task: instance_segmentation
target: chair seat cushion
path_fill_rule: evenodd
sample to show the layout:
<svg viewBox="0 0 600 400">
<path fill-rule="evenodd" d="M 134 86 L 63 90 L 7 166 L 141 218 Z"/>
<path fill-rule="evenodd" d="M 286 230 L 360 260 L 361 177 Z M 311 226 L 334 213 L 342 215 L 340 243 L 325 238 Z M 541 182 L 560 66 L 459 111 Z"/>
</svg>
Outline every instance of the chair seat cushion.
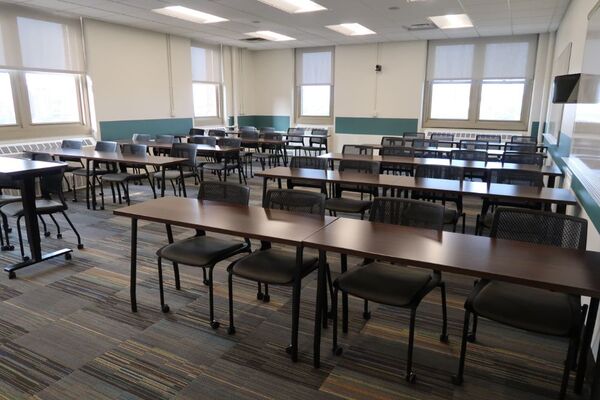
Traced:
<svg viewBox="0 0 600 400">
<path fill-rule="evenodd" d="M 165 171 L 165 178 L 166 180 L 170 180 L 179 179 L 181 175 L 179 170 L 169 170 Z M 162 180 L 162 171 L 159 171 L 154 173 L 154 178 L 158 180 Z M 194 175 L 195 174 L 191 171 L 185 171 L 184 169 L 183 174 L 184 177 L 189 177 Z"/>
<path fill-rule="evenodd" d="M 457 222 L 459 217 L 458 211 L 453 209 L 445 208 L 444 210 L 444 214 L 443 223 L 446 224 L 453 224 Z"/>
<path fill-rule="evenodd" d="M 408 306 L 419 300 L 428 293 L 430 288 L 436 287 L 440 280 L 440 275 L 424 269 L 374 262 L 369 264 L 359 267 L 341 275 L 336 281 L 339 288 L 345 292 L 358 297 L 379 303 L 402 307 Z"/>
<path fill-rule="evenodd" d="M 71 170 L 72 174 L 79 176 L 85 176 L 88 174 L 88 170 L 85 168 L 78 168 L 80 169 Z M 96 168 L 95 171 L 96 175 L 106 174 L 110 172 L 106 169 L 102 168 Z M 89 175 L 91 176 L 93 172 L 92 168 L 89 171 Z"/>
<path fill-rule="evenodd" d="M 361 213 L 367 210 L 371 207 L 371 201 L 345 198 L 331 198 L 326 200 L 326 209 L 333 211 L 339 212 L 354 213 Z"/>
<path fill-rule="evenodd" d="M 480 281 L 467 301 L 466 307 L 477 314 L 495 321 L 519 328 L 548 335 L 563 336 L 569 336 L 571 330 L 576 324 L 579 318 L 580 308 L 580 298 L 576 296 L 509 283 L 492 281 Z"/>
<path fill-rule="evenodd" d="M 21 197 L 19 196 L 6 195 L 0 194 L 0 205 L 4 205 L 10 203 L 17 202 L 21 201 Z"/>
<path fill-rule="evenodd" d="M 192 266 L 201 266 L 212 265 L 233 255 L 244 248 L 246 244 L 240 241 L 222 239 L 209 236 L 197 236 L 172 243 L 163 247 L 157 251 L 157 255 L 170 261 Z"/>
<path fill-rule="evenodd" d="M 292 283 L 296 269 L 296 257 L 294 252 L 286 252 L 275 249 L 268 249 L 256 251 L 238 261 L 233 265 L 232 270 L 233 274 L 244 278 L 265 283 L 283 285 Z M 316 257 L 304 254 L 303 259 L 302 272 L 301 276 L 304 276 L 315 268 L 318 260 Z"/>
<path fill-rule="evenodd" d="M 36 209 L 38 214 L 58 212 L 66 209 L 66 207 L 60 202 L 52 200 L 42 199 L 36 199 Z M 1 211 L 5 214 L 14 217 L 18 217 L 24 215 L 23 204 L 19 201 L 20 202 L 13 202 L 5 205 L 1 207 Z"/>
<path fill-rule="evenodd" d="M 202 168 L 206 170 L 216 171 L 220 171 L 220 170 L 237 168 L 237 163 L 228 163 L 227 165 L 223 162 L 216 163 L 212 162 L 213 163 L 206 163 L 202 165 Z"/>
<path fill-rule="evenodd" d="M 124 182 L 128 180 L 132 180 L 146 178 L 146 174 L 140 174 L 120 173 L 109 173 L 111 174 L 106 174 L 102 176 L 102 181 L 113 182 Z"/>
</svg>

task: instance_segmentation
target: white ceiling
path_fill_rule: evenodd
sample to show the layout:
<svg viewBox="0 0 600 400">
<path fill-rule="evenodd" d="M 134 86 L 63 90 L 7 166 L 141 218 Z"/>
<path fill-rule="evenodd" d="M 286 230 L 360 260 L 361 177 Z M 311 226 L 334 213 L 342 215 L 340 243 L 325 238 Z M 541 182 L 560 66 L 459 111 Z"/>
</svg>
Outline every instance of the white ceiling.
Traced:
<svg viewBox="0 0 600 400">
<path fill-rule="evenodd" d="M 64 15 L 81 16 L 136 27 L 188 37 L 200 41 L 259 49 L 270 48 L 303 47 L 359 43 L 504 35 L 547 32 L 556 30 L 565 12 L 570 0 L 425 0 L 409 3 L 405 0 L 315 0 L 325 7 L 326 11 L 302 14 L 289 14 L 255 0 L 0 0 L 0 2 L 17 4 L 54 11 Z M 475 28 L 408 32 L 403 26 L 429 22 L 426 17 L 430 16 L 467 13 L 473 22 Z M 201 25 L 153 13 L 152 9 L 164 7 L 169 5 L 182 5 L 229 19 L 228 22 Z M 347 22 L 358 22 L 377 32 L 375 36 L 347 37 L 327 29 L 326 25 L 340 24 Z M 269 30 L 295 37 L 297 41 L 250 43 L 241 41 L 245 33 L 259 30 Z"/>
</svg>

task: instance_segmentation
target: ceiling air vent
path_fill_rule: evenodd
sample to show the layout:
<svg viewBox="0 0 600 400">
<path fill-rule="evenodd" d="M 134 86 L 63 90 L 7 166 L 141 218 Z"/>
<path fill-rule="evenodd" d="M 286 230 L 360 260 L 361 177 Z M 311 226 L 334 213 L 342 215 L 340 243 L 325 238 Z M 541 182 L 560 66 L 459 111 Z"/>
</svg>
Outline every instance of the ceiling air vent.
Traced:
<svg viewBox="0 0 600 400">
<path fill-rule="evenodd" d="M 254 43 L 258 42 L 262 42 L 266 41 L 265 39 L 256 37 L 252 37 L 248 38 L 244 38 L 240 39 L 242 41 Z"/>
<path fill-rule="evenodd" d="M 418 24 L 414 24 L 407 26 L 403 27 L 409 31 L 415 31 L 434 30 L 439 28 L 434 24 L 432 23 L 416 23 Z"/>
</svg>

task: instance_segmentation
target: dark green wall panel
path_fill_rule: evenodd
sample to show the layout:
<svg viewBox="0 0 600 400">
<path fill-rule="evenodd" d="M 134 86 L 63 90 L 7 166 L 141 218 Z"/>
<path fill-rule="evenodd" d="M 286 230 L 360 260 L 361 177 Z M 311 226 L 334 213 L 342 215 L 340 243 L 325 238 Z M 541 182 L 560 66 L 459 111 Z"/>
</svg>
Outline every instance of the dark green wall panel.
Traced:
<svg viewBox="0 0 600 400">
<path fill-rule="evenodd" d="M 142 133 L 154 135 L 161 134 L 187 134 L 194 124 L 192 118 L 169 118 L 167 119 L 133 120 L 115 121 L 100 121 L 100 131 L 102 140 L 107 140 L 130 139 L 134 133 Z"/>
<path fill-rule="evenodd" d="M 345 134 L 383 135 L 401 135 L 405 132 L 415 132 L 418 128 L 418 119 L 392 118 L 371 118 L 349 117 L 336 117 L 335 122 L 335 132 Z"/>
<path fill-rule="evenodd" d="M 279 131 L 286 131 L 290 126 L 290 116 L 263 115 L 248 115 L 244 116 L 238 116 L 238 126 L 253 126 L 257 128 L 268 127 L 272 127 Z"/>
</svg>

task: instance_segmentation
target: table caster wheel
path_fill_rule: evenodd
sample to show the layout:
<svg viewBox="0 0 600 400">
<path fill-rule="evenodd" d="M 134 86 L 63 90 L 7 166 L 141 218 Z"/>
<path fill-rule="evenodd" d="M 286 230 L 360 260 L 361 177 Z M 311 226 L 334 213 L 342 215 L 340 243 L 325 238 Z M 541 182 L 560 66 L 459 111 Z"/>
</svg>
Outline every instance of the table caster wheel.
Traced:
<svg viewBox="0 0 600 400">
<path fill-rule="evenodd" d="M 170 308 L 168 304 L 164 304 L 161 308 L 162 312 L 164 313 L 168 313 L 170 310 Z"/>
<path fill-rule="evenodd" d="M 23 259 L 23 261 L 29 261 L 30 259 L 30 257 L 26 256 L 24 256 Z"/>
<path fill-rule="evenodd" d="M 333 354 L 337 356 L 341 356 L 343 352 L 343 348 L 340 346 L 337 347 L 337 348 L 333 350 Z"/>
<path fill-rule="evenodd" d="M 416 381 L 416 374 L 412 372 L 408 374 L 407 374 L 405 378 L 408 383 L 414 384 Z"/>
<path fill-rule="evenodd" d="M 218 329 L 220 325 L 221 324 L 217 321 L 212 321 L 210 324 L 212 329 Z"/>
<path fill-rule="evenodd" d="M 440 335 L 440 342 L 444 343 L 448 343 L 449 342 L 449 338 L 447 334 L 444 334 Z"/>
<path fill-rule="evenodd" d="M 258 292 L 257 294 L 257 298 L 258 300 L 262 300 L 264 296 L 265 295 L 261 292 Z"/>
<path fill-rule="evenodd" d="M 369 320 L 371 317 L 371 312 L 363 312 L 363 317 L 365 320 Z"/>
<path fill-rule="evenodd" d="M 16 277 L 16 273 L 14 271 L 10 271 L 8 276 L 10 280 L 11 279 L 15 279 Z"/>
<path fill-rule="evenodd" d="M 71 253 L 66 253 L 65 256 L 65 260 L 71 260 L 72 258 L 72 257 Z"/>
<path fill-rule="evenodd" d="M 13 251 L 14 251 L 15 248 L 14 245 L 10 245 L 9 247 L 8 245 L 8 250 Z"/>
<path fill-rule="evenodd" d="M 455 385 L 459 386 L 462 385 L 463 381 L 463 379 L 458 377 L 458 376 L 453 375 L 451 378 L 451 382 Z"/>
<path fill-rule="evenodd" d="M 77 247 L 79 250 L 83 249 L 84 247 L 84 245 L 82 244 L 78 244 Z"/>
<path fill-rule="evenodd" d="M 228 334 L 231 335 L 235 334 L 236 332 L 235 328 L 231 326 L 230 326 L 227 331 Z"/>
<path fill-rule="evenodd" d="M 10 250 L 10 246 L 2 246 L 1 249 L 2 251 L 6 251 Z"/>
<path fill-rule="evenodd" d="M 292 354 L 292 350 L 293 346 L 292 345 L 288 345 L 285 350 L 287 354 Z"/>
<path fill-rule="evenodd" d="M 105 210 L 105 208 L 104 207 L 100 207 L 100 210 Z"/>
<path fill-rule="evenodd" d="M 467 341 L 471 343 L 474 343 L 476 340 L 476 336 L 473 334 L 468 334 L 467 337 Z"/>
<path fill-rule="evenodd" d="M 52 234 L 48 231 L 46 231 L 45 233 L 44 231 L 44 236 L 47 237 L 48 237 Z"/>
<path fill-rule="evenodd" d="M 264 295 L 262 300 L 264 300 L 262 301 L 266 303 L 270 302 L 270 295 Z"/>
<path fill-rule="evenodd" d="M 57 239 L 62 239 L 62 234 L 57 234 Z"/>
<path fill-rule="evenodd" d="M 203 281 L 204 285 L 208 286 L 210 282 L 209 281 L 208 279 L 204 279 Z"/>
<path fill-rule="evenodd" d="M 12 233 L 13 229 L 12 231 L 12 228 L 8 228 L 6 231 L 9 233 Z"/>
</svg>

